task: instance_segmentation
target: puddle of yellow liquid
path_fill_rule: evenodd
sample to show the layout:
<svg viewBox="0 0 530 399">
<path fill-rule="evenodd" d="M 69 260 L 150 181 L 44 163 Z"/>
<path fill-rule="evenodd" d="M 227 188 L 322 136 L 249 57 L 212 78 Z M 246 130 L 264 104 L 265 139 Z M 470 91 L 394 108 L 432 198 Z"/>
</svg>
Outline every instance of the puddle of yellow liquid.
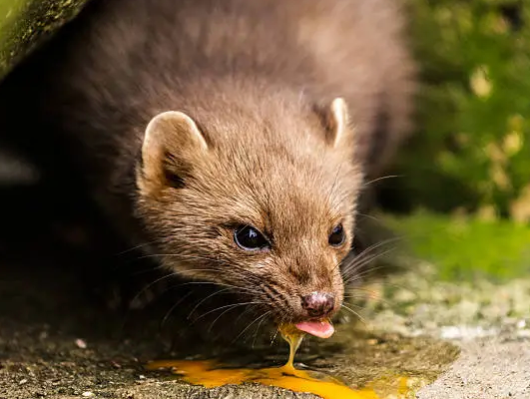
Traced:
<svg viewBox="0 0 530 399">
<path fill-rule="evenodd" d="M 169 368 L 174 374 L 178 374 L 185 382 L 210 388 L 231 384 L 256 383 L 288 389 L 297 392 L 305 392 L 312 393 L 326 399 L 382 399 L 390 395 L 397 398 L 403 398 L 407 391 L 407 378 L 400 378 L 392 392 L 385 392 L 385 396 L 379 396 L 374 389 L 377 384 L 373 383 L 363 389 L 355 390 L 347 386 L 338 380 L 324 374 L 294 369 L 294 356 L 303 338 L 303 334 L 293 332 L 293 330 L 281 329 L 282 336 L 290 344 L 290 353 L 288 361 L 284 366 L 259 369 L 233 368 L 228 368 L 214 361 L 183 361 L 175 360 L 151 362 L 145 367 L 149 370 L 155 370 Z"/>
</svg>

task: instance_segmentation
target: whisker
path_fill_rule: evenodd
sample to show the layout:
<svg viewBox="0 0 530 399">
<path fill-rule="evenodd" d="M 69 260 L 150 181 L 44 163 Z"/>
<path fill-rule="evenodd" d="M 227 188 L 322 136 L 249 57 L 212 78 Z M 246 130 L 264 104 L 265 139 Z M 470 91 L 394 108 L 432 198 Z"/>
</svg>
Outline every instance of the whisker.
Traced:
<svg viewBox="0 0 530 399">
<path fill-rule="evenodd" d="M 192 282 L 188 282 L 180 284 L 179 286 L 190 285 L 212 285 L 217 286 L 228 287 L 245 292 L 247 292 L 253 294 L 261 294 L 261 291 L 247 287 L 221 282 L 203 281 L 190 281 Z"/>
<path fill-rule="evenodd" d="M 279 329 L 276 329 L 276 330 L 270 342 L 270 346 L 272 346 L 276 340 L 277 337 L 279 333 Z"/>
<path fill-rule="evenodd" d="M 135 302 L 138 298 L 150 288 L 156 284 L 166 279 L 171 278 L 175 278 L 174 274 L 169 274 L 158 278 L 145 286 L 128 302 L 132 303 Z"/>
<path fill-rule="evenodd" d="M 209 295 L 204 298 L 196 305 L 193 308 L 186 318 L 187 319 L 189 320 L 192 315 L 199 306 L 206 301 L 211 298 L 217 295 L 227 291 L 232 290 L 231 286 L 217 291 Z"/>
<path fill-rule="evenodd" d="M 396 242 L 398 242 L 404 239 L 404 237 L 402 236 L 398 236 L 390 238 L 378 242 L 373 244 L 366 248 L 360 253 L 356 255 L 357 257 L 361 256 L 366 253 L 369 253 L 385 245 L 392 244 Z"/>
<path fill-rule="evenodd" d="M 349 264 L 347 268 L 342 268 L 341 272 L 344 282 L 348 282 L 353 278 L 360 278 L 361 276 L 365 276 L 372 273 L 381 266 L 375 266 L 367 268 L 366 266 L 369 265 L 377 259 L 383 255 L 373 255 L 354 263 Z"/>
<path fill-rule="evenodd" d="M 225 314 L 231 310 L 237 308 L 237 306 L 233 306 L 226 309 L 211 323 L 209 328 L 208 329 L 208 333 L 210 333 L 213 327 L 218 320 Z M 234 325 L 238 323 L 236 322 L 241 318 L 243 314 L 249 310 L 250 309 L 245 309 L 237 318 L 235 322 L 233 323 Z M 251 306 L 253 305 L 248 305 Z"/>
<path fill-rule="evenodd" d="M 175 285 L 167 289 L 167 290 L 189 285 L 201 284 L 204 285 L 208 284 L 213 285 L 217 285 L 229 287 L 246 292 L 256 293 L 260 292 L 256 290 L 254 291 L 247 287 L 243 287 L 229 284 L 225 283 L 221 283 L 206 281 L 191 281 Z M 139 296 L 151 287 L 156 284 L 168 278 L 178 278 L 177 274 L 170 273 L 156 279 L 142 288 L 133 298 L 131 302 L 135 301 Z M 196 269 L 196 271 L 216 271 L 218 270 L 212 269 Z"/>
<path fill-rule="evenodd" d="M 364 183 L 362 187 L 364 189 L 373 184 L 377 182 L 393 178 L 401 178 L 406 177 L 403 175 L 386 175 L 381 177 L 375 178 L 373 179 Z"/>
<path fill-rule="evenodd" d="M 364 270 L 361 272 L 356 273 L 352 274 L 348 277 L 343 279 L 345 285 L 349 285 L 349 286 L 353 285 L 353 283 L 360 281 L 364 279 L 377 271 L 385 268 L 385 266 L 376 266 L 378 267 L 373 267 L 369 269 Z"/>
<path fill-rule="evenodd" d="M 359 305 L 352 303 L 348 303 L 348 306 L 352 306 L 361 310 L 364 308 L 360 305 Z"/>
<path fill-rule="evenodd" d="M 154 241 L 145 242 L 135 246 L 129 248 L 114 254 L 114 256 L 121 256 L 134 251 L 141 248 L 154 244 L 158 242 L 158 240 L 152 240 Z"/>
<path fill-rule="evenodd" d="M 359 254 L 354 256 L 351 256 L 351 258 L 348 262 L 348 263 L 342 265 L 342 266 L 344 270 L 348 270 L 351 266 L 353 264 L 362 260 L 372 253 L 377 249 L 383 246 L 391 243 L 397 240 L 395 239 L 389 239 L 376 244 L 374 244 L 364 250 Z M 389 249 L 391 250 L 395 250 L 396 246 Z"/>
<path fill-rule="evenodd" d="M 365 249 L 360 253 L 355 255 L 356 254 L 351 253 L 342 261 L 337 263 L 333 269 L 334 272 L 337 268 L 341 268 L 343 275 L 344 271 L 350 269 L 355 262 L 360 262 L 363 258 L 368 256 L 373 251 L 380 247 L 391 243 L 397 241 L 397 237 L 394 238 L 389 239 L 373 244 Z M 343 263 L 346 261 L 348 263 Z"/>
<path fill-rule="evenodd" d="M 392 248 L 387 251 L 376 254 L 370 255 L 370 256 L 353 263 L 349 264 L 348 267 L 344 268 L 341 272 L 344 277 L 350 278 L 356 276 L 369 274 L 375 271 L 387 268 L 388 266 L 383 264 L 375 265 L 371 266 L 370 264 L 394 251 Z M 368 265 L 370 267 L 365 267 Z"/>
<path fill-rule="evenodd" d="M 266 318 L 262 318 L 262 319 L 259 323 L 255 332 L 253 341 L 251 347 L 254 348 L 258 334 L 260 328 L 262 324 L 267 318 L 265 317 Z"/>
<path fill-rule="evenodd" d="M 376 295 L 369 295 L 369 293 L 363 292 L 354 292 L 356 293 L 346 294 L 342 296 L 346 299 L 367 299 L 365 298 L 372 299 L 376 299 L 380 298 Z"/>
<path fill-rule="evenodd" d="M 238 340 L 248 329 L 258 321 L 272 313 L 272 310 L 269 310 L 262 315 L 257 317 L 257 318 L 244 329 L 240 332 L 232 342 L 232 344 Z"/>
<path fill-rule="evenodd" d="M 384 223 L 379 219 L 376 217 L 372 215 L 359 212 L 356 212 L 357 215 L 362 217 L 367 218 L 374 221 L 379 224 L 380 224 Z"/>
<path fill-rule="evenodd" d="M 367 324 L 364 318 L 357 312 L 347 306 L 343 304 L 342 303 L 341 307 L 349 311 L 357 317 L 362 323 L 366 325 Z"/>
<path fill-rule="evenodd" d="M 235 325 L 243 316 L 246 313 L 252 309 L 252 307 L 257 306 L 257 304 L 251 304 L 253 305 L 249 305 L 249 307 L 239 314 L 239 316 L 235 319 L 234 324 Z M 265 302 L 266 301 L 262 302 L 265 303 Z"/>
<path fill-rule="evenodd" d="M 160 329 L 162 329 L 164 326 L 167 320 L 171 314 L 176 308 L 176 307 L 184 301 L 188 296 L 192 294 L 193 291 L 190 291 L 183 296 L 168 310 L 164 316 L 160 325 Z"/>
<path fill-rule="evenodd" d="M 245 302 L 227 305 L 222 306 L 209 311 L 203 314 L 193 321 L 192 324 L 196 322 L 200 319 L 216 311 L 220 310 L 225 309 L 228 307 L 235 307 L 247 305 L 252 304 L 262 304 L 266 302 L 258 302 L 252 301 L 250 302 Z"/>
<path fill-rule="evenodd" d="M 365 256 L 364 258 L 357 259 L 346 266 L 342 268 L 341 273 L 344 275 L 350 274 L 363 268 L 363 267 L 379 258 L 383 257 L 394 251 L 394 249 L 390 249 L 380 253 L 373 254 L 369 256 Z M 371 272 L 375 270 L 375 268 L 367 269 Z M 384 268 L 381 266 L 377 268 Z"/>
<path fill-rule="evenodd" d="M 367 296 L 366 297 L 362 296 L 357 296 L 359 297 L 344 297 L 353 300 L 374 300 L 379 301 L 387 306 L 391 308 L 395 305 L 390 302 L 390 301 L 383 297 Z M 356 308 L 364 309 L 365 308 L 359 305 L 355 305 Z M 349 305 L 354 305 L 349 300 L 348 302 Z"/>
<path fill-rule="evenodd" d="M 138 276 L 146 274 L 153 272 L 158 272 L 162 270 L 168 271 L 167 267 L 164 265 L 160 264 L 156 266 L 154 266 L 150 265 L 145 267 L 143 270 L 140 270 L 130 274 L 133 276 Z M 126 263 L 129 264 L 133 262 L 134 261 L 130 261 Z"/>
<path fill-rule="evenodd" d="M 170 253 L 157 253 L 153 254 L 148 254 L 142 255 L 136 258 L 136 260 L 148 259 L 157 258 L 169 258 L 173 257 L 178 258 L 189 260 L 204 260 L 208 261 L 215 262 L 222 265 L 227 263 L 227 261 L 222 260 L 203 256 L 195 255 L 182 254 Z"/>
</svg>

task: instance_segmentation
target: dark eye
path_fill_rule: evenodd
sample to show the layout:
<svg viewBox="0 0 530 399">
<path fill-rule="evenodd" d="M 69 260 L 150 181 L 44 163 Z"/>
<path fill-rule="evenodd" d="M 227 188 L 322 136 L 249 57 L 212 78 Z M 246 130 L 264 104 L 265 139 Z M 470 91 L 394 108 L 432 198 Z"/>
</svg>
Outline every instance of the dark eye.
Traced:
<svg viewBox="0 0 530 399">
<path fill-rule="evenodd" d="M 342 245 L 344 242 L 346 237 L 345 236 L 344 230 L 342 224 L 338 224 L 333 230 L 328 239 L 329 244 L 336 247 Z"/>
<path fill-rule="evenodd" d="M 250 250 L 248 251 L 265 249 L 270 247 L 270 243 L 263 235 L 263 234 L 256 229 L 250 226 L 241 226 L 234 231 L 234 240 L 239 247 L 245 250 Z"/>
</svg>

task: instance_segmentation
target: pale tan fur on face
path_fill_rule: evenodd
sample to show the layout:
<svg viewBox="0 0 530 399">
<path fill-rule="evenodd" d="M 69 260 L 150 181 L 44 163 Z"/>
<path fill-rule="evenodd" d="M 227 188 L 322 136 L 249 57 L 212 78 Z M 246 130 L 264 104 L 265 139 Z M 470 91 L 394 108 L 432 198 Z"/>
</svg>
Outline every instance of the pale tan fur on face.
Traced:
<svg viewBox="0 0 530 399">
<path fill-rule="evenodd" d="M 336 99 L 319 115 L 312 110 L 291 108 L 289 118 L 282 118 L 282 111 L 260 107 L 241 108 L 237 114 L 212 115 L 205 111 L 197 112 L 196 120 L 182 112 L 168 111 L 155 116 L 146 129 L 142 153 L 143 164 L 138 167 L 137 182 L 140 192 L 138 210 L 148 230 L 158 243 L 157 249 L 164 254 L 163 264 L 175 272 L 187 277 L 240 287 L 240 294 L 250 301 L 260 302 L 262 311 L 270 311 L 276 321 L 298 321 L 308 318 L 301 306 L 301 297 L 315 291 L 330 293 L 335 296 L 335 311 L 341 307 L 344 289 L 339 264 L 348 252 L 352 241 L 355 202 L 362 176 L 352 161 L 355 137 L 348 123 L 346 105 L 342 99 Z M 233 240 L 234 229 L 240 225 L 251 225 L 263 232 L 273 243 L 270 251 L 253 252 L 240 249 Z M 331 231 L 340 222 L 347 233 L 346 242 L 337 249 L 327 242 Z M 172 187 L 167 179 L 168 172 L 183 178 L 182 188 Z"/>
</svg>

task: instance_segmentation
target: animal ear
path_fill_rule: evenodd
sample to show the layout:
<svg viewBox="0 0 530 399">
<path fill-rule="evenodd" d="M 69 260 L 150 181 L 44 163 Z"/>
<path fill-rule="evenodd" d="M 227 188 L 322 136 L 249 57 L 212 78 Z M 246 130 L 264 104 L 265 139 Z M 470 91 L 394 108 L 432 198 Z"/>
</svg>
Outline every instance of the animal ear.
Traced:
<svg viewBox="0 0 530 399">
<path fill-rule="evenodd" d="M 343 98 L 338 97 L 334 99 L 328 109 L 324 110 L 323 116 L 324 118 L 324 123 L 326 130 L 326 140 L 329 145 L 335 148 L 351 147 L 353 139 L 354 133 L 352 128 L 349 124 L 348 106 Z"/>
<path fill-rule="evenodd" d="M 182 112 L 168 111 L 157 115 L 150 121 L 146 129 L 142 146 L 140 168 L 138 175 L 138 183 L 140 188 L 150 190 L 163 187 L 172 186 L 176 188 L 182 188 L 185 183 L 185 179 L 189 174 L 193 164 L 200 160 L 208 150 L 207 142 L 194 120 Z"/>
</svg>

